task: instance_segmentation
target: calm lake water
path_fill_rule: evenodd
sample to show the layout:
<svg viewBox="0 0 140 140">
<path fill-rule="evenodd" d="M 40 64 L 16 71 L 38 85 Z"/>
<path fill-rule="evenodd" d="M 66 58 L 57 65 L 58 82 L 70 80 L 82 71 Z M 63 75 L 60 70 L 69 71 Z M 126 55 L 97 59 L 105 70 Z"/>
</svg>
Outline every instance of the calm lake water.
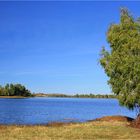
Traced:
<svg viewBox="0 0 140 140">
<path fill-rule="evenodd" d="M 135 112 L 130 111 L 123 107 L 120 107 L 118 101 L 115 99 L 95 99 L 83 98 L 85 99 L 77 98 L 42 98 L 36 97 L 38 98 L 16 99 L 5 99 L 1 98 L 0 101 L 0 124 L 46 124 L 49 122 L 54 122 L 58 121 L 67 122 L 81 122 L 89 120 L 108 115 L 125 115 L 131 117 L 135 117 Z"/>
</svg>

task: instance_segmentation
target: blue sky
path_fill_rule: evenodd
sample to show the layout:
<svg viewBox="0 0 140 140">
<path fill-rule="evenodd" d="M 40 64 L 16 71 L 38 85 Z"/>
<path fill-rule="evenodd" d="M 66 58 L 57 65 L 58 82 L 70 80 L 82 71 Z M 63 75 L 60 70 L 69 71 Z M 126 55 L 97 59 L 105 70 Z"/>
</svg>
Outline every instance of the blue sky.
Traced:
<svg viewBox="0 0 140 140">
<path fill-rule="evenodd" d="M 111 93 L 110 87 L 106 84 L 108 79 L 98 62 L 100 51 L 102 46 L 108 47 L 106 40 L 106 33 L 108 28 L 111 23 L 118 23 L 120 14 L 119 11 L 120 7 L 127 7 L 133 14 L 136 17 L 140 16 L 140 9 L 139 11 L 140 2 L 0 2 L 0 84 L 3 85 L 7 83 L 19 83 L 23 84 L 33 92 L 58 93 L 65 93 L 69 94 L 78 93 Z"/>
</svg>

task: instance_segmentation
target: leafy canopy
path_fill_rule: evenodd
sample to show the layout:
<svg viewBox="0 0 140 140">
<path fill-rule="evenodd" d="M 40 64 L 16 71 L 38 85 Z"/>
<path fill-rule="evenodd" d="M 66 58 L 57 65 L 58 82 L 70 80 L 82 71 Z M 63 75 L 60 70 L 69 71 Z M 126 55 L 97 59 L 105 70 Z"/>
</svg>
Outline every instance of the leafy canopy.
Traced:
<svg viewBox="0 0 140 140">
<path fill-rule="evenodd" d="M 120 104 L 125 106 L 130 109 L 140 108 L 140 23 L 139 19 L 134 19 L 132 15 L 128 12 L 128 10 L 123 8 L 122 10 L 121 8 L 120 23 L 118 24 L 112 24 L 109 28 L 107 34 L 107 40 L 110 45 L 111 50 L 106 52 L 105 48 L 102 49 L 101 54 L 100 63 L 104 69 L 109 79 L 108 83 L 111 85 L 112 90 L 118 97 Z"/>
<path fill-rule="evenodd" d="M 0 96 L 26 96 L 24 97 L 28 96 L 32 96 L 31 92 L 27 89 L 25 88 L 26 87 L 20 84 L 6 84 L 6 85 L 2 87 L 1 85 L 0 88 Z"/>
</svg>

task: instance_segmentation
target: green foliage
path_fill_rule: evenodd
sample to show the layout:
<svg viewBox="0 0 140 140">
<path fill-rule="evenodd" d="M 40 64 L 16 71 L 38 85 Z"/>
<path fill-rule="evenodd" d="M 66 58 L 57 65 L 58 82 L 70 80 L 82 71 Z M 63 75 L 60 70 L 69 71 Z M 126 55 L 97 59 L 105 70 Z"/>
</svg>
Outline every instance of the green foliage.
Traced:
<svg viewBox="0 0 140 140">
<path fill-rule="evenodd" d="M 6 85 L 2 87 L 1 85 L 0 88 L 0 96 L 24 96 L 24 97 L 28 96 L 32 96 L 30 91 L 25 88 L 26 87 L 20 84 L 6 84 Z"/>
<path fill-rule="evenodd" d="M 123 8 L 121 10 L 120 23 L 118 24 L 112 24 L 109 29 L 107 33 L 107 40 L 110 45 L 111 50 L 106 52 L 105 48 L 102 49 L 100 63 L 104 69 L 109 78 L 110 78 L 108 82 L 111 86 L 113 92 L 117 95 L 121 105 L 123 105 L 130 109 L 135 109 L 136 107 L 140 108 L 140 24 L 139 20 L 134 19 L 130 13 L 129 14 L 128 10 Z"/>
</svg>

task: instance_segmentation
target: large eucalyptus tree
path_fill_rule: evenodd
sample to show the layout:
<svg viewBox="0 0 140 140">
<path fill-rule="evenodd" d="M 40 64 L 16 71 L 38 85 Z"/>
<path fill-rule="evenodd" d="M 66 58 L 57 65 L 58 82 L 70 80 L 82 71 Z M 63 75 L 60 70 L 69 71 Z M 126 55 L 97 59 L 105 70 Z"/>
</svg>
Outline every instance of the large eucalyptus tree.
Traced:
<svg viewBox="0 0 140 140">
<path fill-rule="evenodd" d="M 113 93 L 117 95 L 119 100 L 120 104 L 125 106 L 130 109 L 137 109 L 139 115 L 140 113 L 140 20 L 135 18 L 129 13 L 127 9 L 123 8 L 121 10 L 120 19 L 120 23 L 110 25 L 110 26 L 107 33 L 107 40 L 110 46 L 110 50 L 106 52 L 105 48 L 102 49 L 101 54 L 100 63 L 104 69 L 106 74 L 109 78 L 108 82 L 111 86 Z"/>
</svg>

